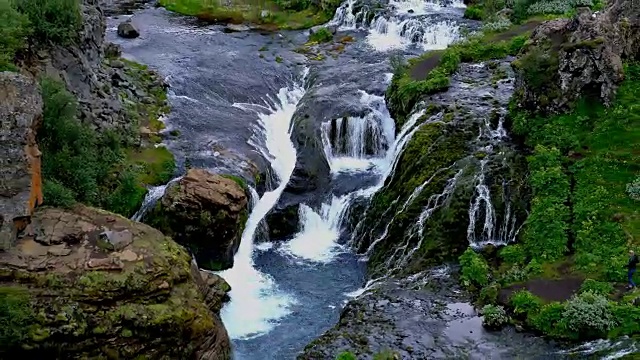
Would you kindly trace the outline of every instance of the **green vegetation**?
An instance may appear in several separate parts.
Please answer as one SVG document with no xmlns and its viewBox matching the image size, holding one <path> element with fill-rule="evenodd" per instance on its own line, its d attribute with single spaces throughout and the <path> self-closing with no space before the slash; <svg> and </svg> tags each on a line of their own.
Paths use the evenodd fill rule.
<svg viewBox="0 0 640 360">
<path fill-rule="evenodd" d="M 597 0 L 516 0 L 511 1 L 499 0 L 474 0 L 467 8 L 465 12 L 465 17 L 471 19 L 492 22 L 508 21 L 518 24 L 536 15 L 571 16 L 577 7 L 589 7 L 595 10 L 600 10 L 604 6 L 603 1 Z"/>
<path fill-rule="evenodd" d="M 473 20 L 482 20 L 483 16 L 483 11 L 480 7 L 476 6 L 470 6 L 465 9 L 464 15 L 464 19 L 465 18 Z"/>
<path fill-rule="evenodd" d="M 543 282 L 550 279 L 569 280 L 568 284 L 586 278 L 576 290 L 577 294 L 563 302 L 550 302 L 527 291 L 517 291 L 510 296 L 507 309 L 513 320 L 552 338 L 568 340 L 578 340 L 640 334 L 640 311 L 634 306 L 638 293 L 621 294 L 614 283 L 626 281 L 624 268 L 628 248 L 638 248 L 640 235 L 640 216 L 637 203 L 628 192 L 640 172 L 640 111 L 635 101 L 640 95 L 640 64 L 625 64 L 625 80 L 619 88 L 613 105 L 607 108 L 588 98 L 577 103 L 572 111 L 566 114 L 548 116 L 518 108 L 515 101 L 511 109 L 513 131 L 531 151 L 528 161 L 532 194 L 530 214 L 521 233 L 520 243 L 502 248 L 498 253 L 499 265 L 490 270 L 490 276 L 497 280 L 478 291 L 478 300 L 482 303 L 494 303 L 498 300 L 496 294 L 500 286 L 508 288 L 513 284 L 526 283 L 530 279 Z M 471 255 L 462 263 L 462 282 L 467 283 L 471 273 L 481 273 L 477 269 L 484 260 L 473 259 Z M 543 66 L 538 71 L 546 71 Z"/>
<path fill-rule="evenodd" d="M 424 96 L 445 90 L 449 87 L 450 77 L 457 69 L 460 63 L 467 62 L 475 62 L 487 60 L 504 58 L 508 55 L 516 55 L 523 46 L 527 38 L 526 36 L 514 36 L 505 40 L 499 40 L 493 35 L 480 35 L 452 45 L 445 50 L 429 52 L 417 58 L 410 59 L 408 65 L 397 59 L 393 60 L 394 74 L 391 84 L 387 90 L 386 97 L 391 105 L 390 110 L 396 121 L 396 127 L 400 128 L 412 110 L 415 104 Z M 421 63 L 426 64 L 434 63 L 432 67 L 420 72 L 413 70 L 419 68 Z"/>
<path fill-rule="evenodd" d="M 265 29 L 304 29 L 328 22 L 333 16 L 337 8 L 340 4 L 340 0 L 321 0 L 317 2 L 306 0 L 268 0 L 264 1 L 250 0 L 233 0 L 229 6 L 222 5 L 218 0 L 159 0 L 160 4 L 169 10 L 186 15 L 195 16 L 202 20 L 220 23 L 232 23 L 237 24 L 245 22 L 256 24 Z"/>
<path fill-rule="evenodd" d="M 45 46 L 50 44 L 65 45 L 74 40 L 80 26 L 81 19 L 78 0 L 0 0 L 0 71 L 16 71 L 14 63 L 19 52 L 32 48 L 36 45 Z"/>
<path fill-rule="evenodd" d="M 460 276 L 462 283 L 468 286 L 474 285 L 480 288 L 488 284 L 489 278 L 489 266 L 482 256 L 478 255 L 473 249 L 469 248 L 459 257 L 461 268 L 461 276 Z"/>
<path fill-rule="evenodd" d="M 510 320 L 505 310 L 502 306 L 487 305 L 482 308 L 483 322 L 483 326 L 489 329 L 499 329 L 508 324 Z"/>
<path fill-rule="evenodd" d="M 30 303 L 29 295 L 24 289 L 17 287 L 2 286 L 0 289 L 0 324 L 3 324 L 0 328 L 0 344 L 2 344 L 0 351 L 0 356 L 4 351 L 9 352 L 20 346 L 22 342 L 29 334 L 29 327 L 33 321 L 33 315 Z"/>
<path fill-rule="evenodd" d="M 42 168 L 45 203 L 54 206 L 70 207 L 76 201 L 106 209 L 130 217 L 139 206 L 146 192 L 143 184 L 158 184 L 168 181 L 172 174 L 174 166 L 173 156 L 164 148 L 129 149 L 125 136 L 114 131 L 105 131 L 100 133 L 76 118 L 77 105 L 76 100 L 64 87 L 60 82 L 45 78 L 41 83 L 44 104 L 43 125 L 38 134 L 38 143 L 43 154 Z"/>
<path fill-rule="evenodd" d="M 312 33 L 309 37 L 309 41 L 312 42 L 320 43 L 329 42 L 333 40 L 333 34 L 325 27 L 321 27 L 316 31 Z"/>
</svg>

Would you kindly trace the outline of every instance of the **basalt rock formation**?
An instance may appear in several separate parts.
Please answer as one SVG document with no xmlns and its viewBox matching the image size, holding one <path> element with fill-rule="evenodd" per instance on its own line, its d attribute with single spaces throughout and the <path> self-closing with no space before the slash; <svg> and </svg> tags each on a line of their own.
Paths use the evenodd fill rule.
<svg viewBox="0 0 640 360">
<path fill-rule="evenodd" d="M 637 2 L 619 0 L 613 2 L 603 13 L 593 13 L 587 8 L 581 8 L 573 19 L 561 19 L 545 22 L 536 29 L 514 65 L 517 71 L 517 86 L 520 105 L 527 109 L 537 113 L 546 114 L 561 113 L 571 108 L 579 98 L 587 97 L 601 101 L 608 106 L 614 97 L 617 87 L 623 79 L 623 60 L 636 60 L 640 54 L 640 6 Z"/>
<path fill-rule="evenodd" d="M 190 169 L 184 177 L 179 181 L 170 185 L 162 198 L 151 211 L 144 217 L 143 221 L 159 229 L 190 249 L 200 266 L 207 269 L 218 270 L 230 268 L 233 264 L 233 257 L 239 246 L 242 233 L 248 214 L 247 203 L 247 197 L 244 189 L 233 180 L 201 169 Z"/>
<path fill-rule="evenodd" d="M 3 351 L 10 351 L 12 355 L 37 356 L 69 358 L 130 358 L 143 357 L 151 359 L 228 359 L 230 355 L 229 339 L 218 315 L 222 296 L 212 296 L 210 287 L 216 283 L 202 279 L 198 270 L 193 268 L 191 259 L 187 252 L 169 238 L 153 228 L 104 211 L 78 205 L 72 210 L 49 208 L 38 209 L 13 249 L 0 254 L 0 280 L 6 312 L 1 312 L 3 327 Z M 214 293 L 223 293 L 229 289 L 221 285 Z"/>
</svg>

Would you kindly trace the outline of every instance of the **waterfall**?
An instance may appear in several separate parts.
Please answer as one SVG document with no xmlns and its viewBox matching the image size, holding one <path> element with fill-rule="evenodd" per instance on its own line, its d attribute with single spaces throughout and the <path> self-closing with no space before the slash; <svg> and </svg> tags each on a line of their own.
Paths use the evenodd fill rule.
<svg viewBox="0 0 640 360">
<path fill-rule="evenodd" d="M 425 50 L 431 50 L 444 49 L 450 44 L 460 38 L 460 28 L 454 21 L 440 21 L 433 23 L 424 22 L 419 19 L 409 18 L 403 19 L 393 16 L 388 19 L 382 16 L 378 16 L 371 25 L 371 29 L 367 37 L 367 42 L 378 51 L 385 51 L 405 48 L 411 44 L 415 44 Z"/>
<path fill-rule="evenodd" d="M 311 261 L 324 263 L 329 262 L 345 248 L 336 242 L 340 237 L 344 218 L 347 211 L 356 199 L 371 196 L 382 186 L 393 153 L 397 152 L 397 144 L 394 143 L 395 123 L 389 114 L 382 96 L 375 96 L 360 90 L 360 101 L 368 110 L 367 115 L 360 117 L 348 117 L 339 121 L 332 121 L 322 124 L 322 136 L 325 155 L 333 173 L 347 173 L 357 179 L 359 175 L 373 173 L 379 178 L 375 185 L 340 196 L 332 196 L 330 201 L 323 203 L 317 211 L 304 204 L 300 206 L 301 229 L 297 235 L 280 249 L 287 254 Z M 367 142 L 372 144 L 367 152 Z"/>
<path fill-rule="evenodd" d="M 395 125 L 388 112 L 383 96 L 372 95 L 360 90 L 360 103 L 367 108 L 368 112 L 362 117 L 347 117 L 335 119 L 322 125 L 322 138 L 326 157 L 333 174 L 351 171 L 363 171 L 367 169 L 380 168 L 380 161 L 385 158 L 386 151 L 392 143 L 394 138 Z"/>
<path fill-rule="evenodd" d="M 140 208 L 130 219 L 136 221 L 141 221 L 143 216 L 152 208 L 154 207 L 156 203 L 164 194 L 168 186 L 180 180 L 182 177 L 177 178 L 173 179 L 166 184 L 149 188 L 147 193 Z"/>
<path fill-rule="evenodd" d="M 245 339 L 257 336 L 269 331 L 274 325 L 274 321 L 285 316 L 290 312 L 288 308 L 296 302 L 293 298 L 279 291 L 271 277 L 258 271 L 254 266 L 253 255 L 253 245 L 256 232 L 267 213 L 272 209 L 287 185 L 294 169 L 296 161 L 296 150 L 291 140 L 292 118 L 298 104 L 305 92 L 302 82 L 279 90 L 277 99 L 267 98 L 264 105 L 248 104 L 234 104 L 235 107 L 249 111 L 255 111 L 258 115 L 258 120 L 253 129 L 253 135 L 249 142 L 269 161 L 279 185 L 274 189 L 264 193 L 252 209 L 243 232 L 239 249 L 235 256 L 233 268 L 220 272 L 219 275 L 226 279 L 232 288 L 230 293 L 231 301 L 222 308 L 222 317 L 231 339 Z M 303 81 L 308 73 L 308 69 L 304 72 Z"/>
</svg>

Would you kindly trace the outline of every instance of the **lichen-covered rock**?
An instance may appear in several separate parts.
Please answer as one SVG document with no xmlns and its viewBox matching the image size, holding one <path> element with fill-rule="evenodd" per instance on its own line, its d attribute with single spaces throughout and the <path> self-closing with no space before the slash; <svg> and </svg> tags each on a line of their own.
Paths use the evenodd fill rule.
<svg viewBox="0 0 640 360">
<path fill-rule="evenodd" d="M 585 97 L 600 101 L 607 105 L 611 103 L 618 85 L 623 79 L 623 59 L 634 60 L 638 58 L 640 43 L 640 5 L 632 1 L 617 0 L 611 2 L 608 8 L 602 13 L 593 13 L 587 8 L 581 8 L 573 19 L 558 19 L 543 23 L 535 30 L 513 66 L 517 69 L 517 93 L 520 106 L 535 113 L 544 114 L 562 113 L 572 108 L 578 99 Z"/>
<path fill-rule="evenodd" d="M 0 297 L 3 343 L 0 354 L 5 351 L 13 357 L 55 357 L 71 359 L 91 358 L 204 359 L 230 359 L 229 339 L 218 315 L 219 303 L 207 302 L 199 287 L 204 281 L 192 268 L 191 258 L 185 250 L 156 229 L 101 210 L 79 206 L 71 210 L 41 208 L 33 215 L 31 224 L 22 232 L 15 248 L 0 254 Z"/>
<path fill-rule="evenodd" d="M 230 268 L 233 264 L 233 257 L 239 245 L 243 229 L 248 216 L 247 197 L 244 189 L 233 180 L 201 169 L 190 169 L 184 177 L 167 188 L 165 194 L 151 211 L 143 217 L 143 221 L 171 236 L 178 242 L 186 246 L 194 255 L 200 267 L 212 270 L 220 270 Z"/>
<path fill-rule="evenodd" d="M 0 227 L 0 250 L 8 248 L 15 237 L 17 231 L 22 229 L 35 206 L 42 203 L 42 183 L 40 165 L 40 152 L 36 143 L 36 131 L 42 120 L 42 100 L 38 85 L 33 79 L 13 73 L 3 72 L 0 76 L 0 170 Z"/>
</svg>

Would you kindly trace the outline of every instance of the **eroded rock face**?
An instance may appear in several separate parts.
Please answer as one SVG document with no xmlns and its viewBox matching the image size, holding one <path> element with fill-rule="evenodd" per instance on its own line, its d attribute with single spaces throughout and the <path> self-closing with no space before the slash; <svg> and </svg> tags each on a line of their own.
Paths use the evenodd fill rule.
<svg viewBox="0 0 640 360">
<path fill-rule="evenodd" d="M 1 351 L 11 351 L 12 356 L 22 355 L 28 357 L 52 352 L 69 359 L 90 358 L 207 359 L 230 359 L 229 339 L 217 313 L 221 305 L 220 298 L 202 294 L 202 284 L 207 284 L 198 271 L 193 272 L 191 258 L 184 249 L 155 229 L 108 212 L 82 206 L 78 206 L 72 210 L 45 208 L 38 209 L 14 248 L 0 255 L 0 282 L 5 293 L 13 304 L 9 314 L 1 313 L 10 319 L 0 319 L 15 331 Z"/>
<path fill-rule="evenodd" d="M 560 113 L 568 110 L 581 98 L 586 97 L 601 101 L 606 105 L 610 104 L 620 83 L 623 79 L 623 60 L 636 60 L 640 52 L 640 5 L 632 1 L 616 0 L 602 13 L 593 13 L 587 8 L 579 9 L 578 15 L 572 19 L 561 19 L 545 22 L 538 27 L 514 64 L 518 73 L 516 85 L 521 106 L 536 113 L 547 114 Z"/>
<path fill-rule="evenodd" d="M 35 206 L 42 203 L 42 182 L 40 170 L 40 158 L 41 154 L 36 143 L 36 131 L 42 120 L 42 100 L 39 87 L 33 79 L 15 73 L 3 72 L 0 76 L 0 226 L 0 250 L 9 247 L 16 235 L 16 231 L 25 226 Z"/>
<path fill-rule="evenodd" d="M 213 270 L 219 270 L 230 268 L 233 264 L 233 257 L 239 245 L 242 233 L 248 214 L 246 193 L 240 185 L 231 179 L 200 169 L 190 169 L 182 179 L 168 187 L 163 197 L 149 213 L 144 217 L 143 221 L 159 229 L 190 249 L 195 256 L 200 267 Z"/>
</svg>

